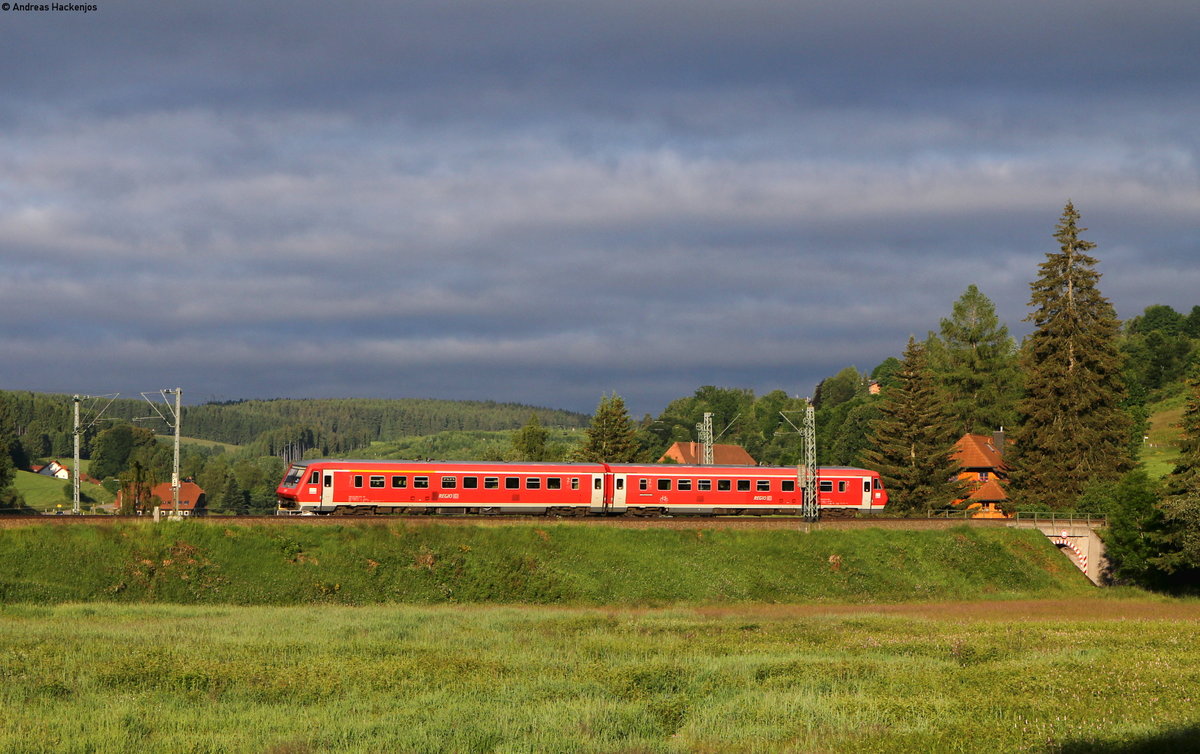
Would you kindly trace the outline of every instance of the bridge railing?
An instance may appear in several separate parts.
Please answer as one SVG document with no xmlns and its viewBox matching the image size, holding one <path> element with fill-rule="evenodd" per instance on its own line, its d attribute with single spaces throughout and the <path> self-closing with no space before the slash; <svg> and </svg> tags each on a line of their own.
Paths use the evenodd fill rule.
<svg viewBox="0 0 1200 754">
<path fill-rule="evenodd" d="M 1089 528 L 1107 527 L 1107 516 L 1087 512 L 1071 511 L 1021 511 L 1013 514 L 1009 519 L 990 519 L 1031 524 L 1037 526 L 1043 525 L 1064 526 L 1085 526 Z M 929 513 L 927 518 L 942 519 L 969 520 L 975 518 L 976 510 L 949 510 L 936 510 Z"/>
<path fill-rule="evenodd" d="M 1015 513 L 1012 520 L 1022 523 L 1031 523 L 1036 526 L 1044 525 L 1057 526 L 1085 526 L 1089 528 L 1107 527 L 1107 516 L 1084 512 L 1068 511 L 1058 511 L 1034 512 L 1022 511 Z"/>
</svg>

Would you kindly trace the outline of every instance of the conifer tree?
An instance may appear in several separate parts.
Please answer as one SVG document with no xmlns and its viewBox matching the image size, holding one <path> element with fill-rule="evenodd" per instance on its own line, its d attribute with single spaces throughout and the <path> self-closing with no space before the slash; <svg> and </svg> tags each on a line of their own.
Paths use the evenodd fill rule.
<svg viewBox="0 0 1200 754">
<path fill-rule="evenodd" d="M 1175 468 L 1164 481 L 1166 494 L 1160 505 L 1162 517 L 1157 531 L 1151 532 L 1151 538 L 1159 548 L 1159 554 L 1150 560 L 1155 566 L 1171 576 L 1174 581 L 1196 583 L 1196 577 L 1200 575 L 1200 472 L 1200 371 L 1194 373 L 1189 383 L 1190 397 L 1181 420 L 1182 436 L 1180 444 L 1181 453 Z"/>
<path fill-rule="evenodd" d="M 925 345 L 910 337 L 899 372 L 895 372 L 893 384 L 882 393 L 881 417 L 873 422 L 870 447 L 861 454 L 865 465 L 879 472 L 889 493 L 889 507 L 901 512 L 928 512 L 948 505 L 963 494 L 956 478 L 958 467 L 952 455 L 956 435 L 954 426 L 928 366 Z"/>
<path fill-rule="evenodd" d="M 948 409 L 955 419 L 959 433 L 989 433 L 1016 423 L 1016 404 L 1019 397 L 1020 374 L 1018 369 L 1015 344 L 1006 326 L 1000 324 L 991 300 L 972 283 L 954 304 L 951 317 L 940 320 L 940 334 L 930 339 L 930 363 L 947 401 Z"/>
<path fill-rule="evenodd" d="M 575 454 L 576 460 L 590 462 L 636 462 L 639 452 L 639 446 L 636 440 L 636 431 L 622 398 L 613 392 L 612 396 L 603 395 L 587 432 L 587 438 L 584 444 Z"/>
<path fill-rule="evenodd" d="M 517 457 L 513 460 L 528 461 L 546 461 L 548 431 L 542 427 L 536 413 L 531 413 L 529 421 L 512 437 L 512 452 Z"/>
<path fill-rule="evenodd" d="M 1078 213 L 1068 201 L 1055 233 L 1060 249 L 1046 254 L 1038 279 L 1031 283 L 1033 312 L 1027 317 L 1036 327 L 1022 348 L 1021 363 L 1025 381 L 1025 396 L 1018 406 L 1023 420 L 1015 435 L 1015 470 L 1011 476 L 1018 503 L 1058 509 L 1070 508 L 1091 482 L 1117 480 L 1134 465 L 1130 450 L 1130 418 L 1122 408 L 1125 390 L 1120 374 L 1121 363 L 1117 345 L 1119 324 L 1113 307 L 1096 286 L 1101 275 L 1093 269 L 1097 260 L 1086 253 L 1096 245 L 1079 237 Z"/>
</svg>

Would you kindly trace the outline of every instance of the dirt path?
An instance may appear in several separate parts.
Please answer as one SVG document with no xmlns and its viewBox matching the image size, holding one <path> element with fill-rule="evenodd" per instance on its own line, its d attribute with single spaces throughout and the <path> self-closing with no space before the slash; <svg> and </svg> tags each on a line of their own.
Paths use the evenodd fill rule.
<svg viewBox="0 0 1200 754">
<path fill-rule="evenodd" d="M 801 605 L 760 605 L 699 607 L 694 610 L 697 614 L 715 617 L 736 616 L 759 617 L 766 619 L 783 619 L 827 615 L 890 615 L 945 620 L 958 618 L 966 621 L 985 620 L 1009 621 L 1016 620 L 1169 620 L 1200 621 L 1200 600 L 1184 600 L 1166 601 L 1135 599 L 1069 598 L 1052 600 L 976 601 L 968 602 L 840 605 L 805 604 Z"/>
</svg>

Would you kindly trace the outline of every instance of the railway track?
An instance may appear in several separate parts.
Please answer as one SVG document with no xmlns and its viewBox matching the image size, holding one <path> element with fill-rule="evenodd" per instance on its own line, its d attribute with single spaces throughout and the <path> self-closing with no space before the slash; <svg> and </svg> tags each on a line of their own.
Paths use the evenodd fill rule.
<svg viewBox="0 0 1200 754">
<path fill-rule="evenodd" d="M 216 516 L 187 519 L 188 524 L 232 526 L 365 526 L 390 524 L 469 526 L 548 525 L 593 526 L 640 529 L 661 528 L 669 529 L 800 530 L 875 528 L 919 530 L 936 530 L 965 525 L 975 527 L 1003 527 L 1012 525 L 1013 521 L 1004 519 L 949 519 L 873 517 L 831 519 L 808 523 L 801 517 L 776 516 L 768 517 L 713 517 L 691 516 L 645 518 L 608 517 L 500 516 L 452 515 L 330 516 Z M 15 528 L 31 526 L 103 526 L 121 523 L 154 525 L 153 517 L 85 516 L 0 515 L 0 528 Z"/>
</svg>

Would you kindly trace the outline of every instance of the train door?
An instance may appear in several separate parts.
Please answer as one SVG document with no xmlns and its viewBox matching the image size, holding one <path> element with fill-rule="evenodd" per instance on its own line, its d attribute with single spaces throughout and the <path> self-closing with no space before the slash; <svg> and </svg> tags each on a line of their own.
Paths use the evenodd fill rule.
<svg viewBox="0 0 1200 754">
<path fill-rule="evenodd" d="M 607 512 L 608 508 L 608 500 L 605 488 L 605 474 L 593 474 L 591 483 L 592 487 L 590 503 L 590 508 L 592 512 Z"/>
<path fill-rule="evenodd" d="M 861 507 L 865 509 L 870 509 L 871 505 L 872 483 L 870 477 L 862 477 L 862 492 Z"/>
<path fill-rule="evenodd" d="M 614 474 L 614 488 L 613 503 L 614 507 L 625 508 L 626 504 L 627 488 L 626 490 L 627 474 Z"/>
<path fill-rule="evenodd" d="M 333 504 L 333 473 L 330 469 L 323 472 L 321 499 L 322 508 Z"/>
</svg>

